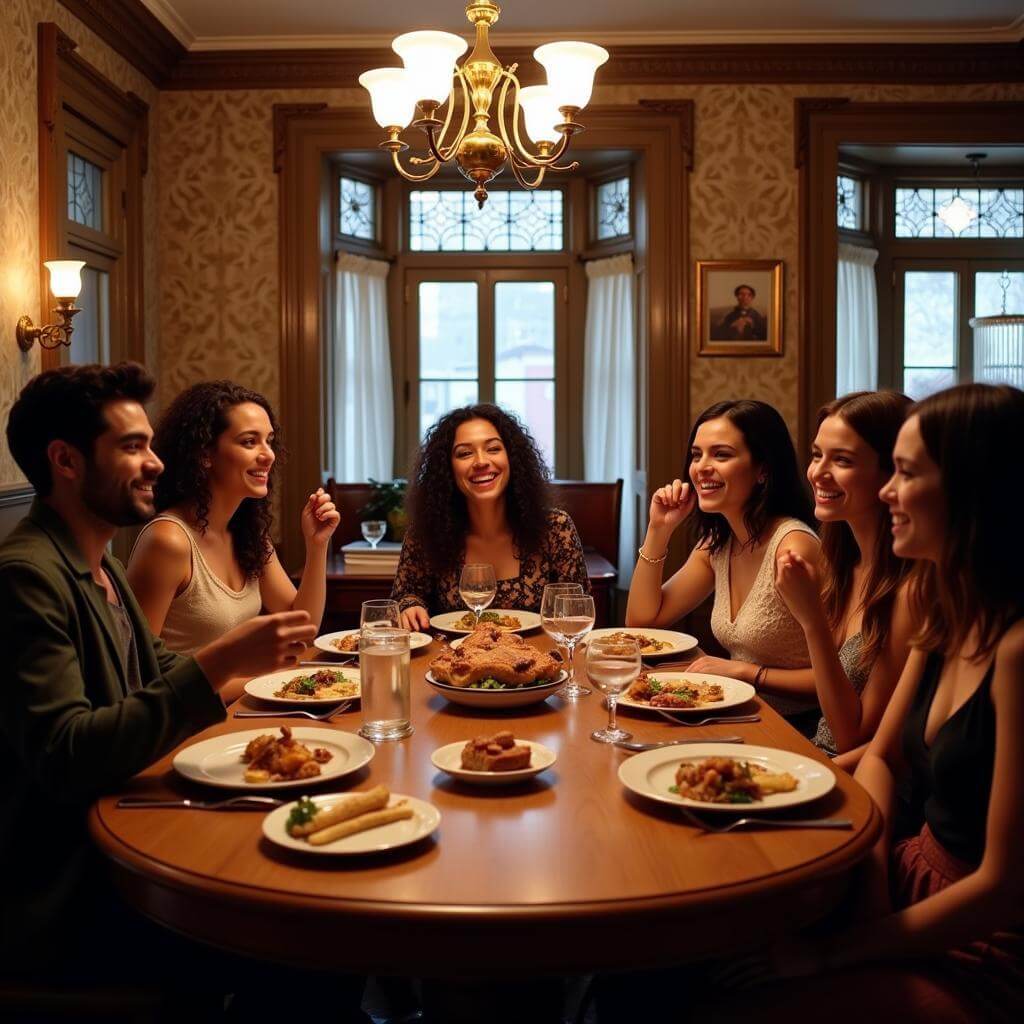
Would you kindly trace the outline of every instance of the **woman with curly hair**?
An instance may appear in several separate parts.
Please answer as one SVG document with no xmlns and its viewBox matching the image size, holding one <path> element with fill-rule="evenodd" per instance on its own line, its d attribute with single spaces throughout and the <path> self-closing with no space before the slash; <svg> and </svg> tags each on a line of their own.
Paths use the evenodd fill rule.
<svg viewBox="0 0 1024 1024">
<path fill-rule="evenodd" d="M 463 609 L 458 582 L 464 563 L 492 564 L 498 584 L 493 606 L 539 611 L 545 584 L 561 581 L 578 582 L 589 592 L 589 580 L 580 542 L 570 516 L 550 506 L 547 471 L 536 443 L 516 418 L 491 404 L 479 404 L 454 410 L 441 418 L 428 432 L 418 454 L 409 494 L 411 517 L 392 594 L 399 603 L 404 623 L 411 629 L 428 629 L 430 614 Z"/>
<path fill-rule="evenodd" d="M 261 611 L 306 610 L 315 624 L 322 618 L 326 593 L 326 561 L 330 539 L 341 517 L 322 488 L 309 496 L 300 516 L 307 558 L 300 587 L 296 590 L 277 557 L 271 541 L 272 468 L 281 451 L 276 418 L 265 396 L 224 379 L 193 385 L 174 400 L 157 425 L 153 446 L 166 466 L 155 485 L 155 505 L 159 514 L 140 533 L 128 566 L 128 579 L 154 633 L 162 636 L 170 649 L 187 654 Z"/>
</svg>

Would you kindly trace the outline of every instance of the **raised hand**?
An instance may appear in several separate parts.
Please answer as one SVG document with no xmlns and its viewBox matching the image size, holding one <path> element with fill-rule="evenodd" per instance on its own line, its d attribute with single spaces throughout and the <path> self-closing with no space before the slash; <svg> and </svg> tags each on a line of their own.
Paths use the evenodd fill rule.
<svg viewBox="0 0 1024 1024">
<path fill-rule="evenodd" d="M 775 586 L 794 618 L 805 627 L 825 612 L 821 600 L 820 585 L 815 568 L 801 556 L 793 552 L 784 552 L 776 560 Z"/>
<path fill-rule="evenodd" d="M 310 495 L 301 513 L 301 528 L 307 545 L 326 545 L 340 523 L 340 513 L 323 488 L 319 488 L 316 492 Z"/>
<path fill-rule="evenodd" d="M 652 497 L 649 512 L 649 527 L 656 531 L 674 531 L 688 516 L 696 506 L 696 496 L 691 485 L 676 479 L 671 483 L 656 490 Z"/>
</svg>

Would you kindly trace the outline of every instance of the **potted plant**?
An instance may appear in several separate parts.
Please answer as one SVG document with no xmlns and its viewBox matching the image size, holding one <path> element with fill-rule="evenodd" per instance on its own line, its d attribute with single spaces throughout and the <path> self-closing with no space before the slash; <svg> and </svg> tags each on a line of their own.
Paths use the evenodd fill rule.
<svg viewBox="0 0 1024 1024">
<path fill-rule="evenodd" d="M 369 481 L 373 489 L 370 500 L 360 510 L 360 514 L 363 519 L 383 519 L 388 522 L 393 540 L 402 541 L 407 524 L 407 518 L 404 507 L 404 503 L 407 481 L 401 478 L 390 481 L 378 481 L 369 477 Z"/>
</svg>

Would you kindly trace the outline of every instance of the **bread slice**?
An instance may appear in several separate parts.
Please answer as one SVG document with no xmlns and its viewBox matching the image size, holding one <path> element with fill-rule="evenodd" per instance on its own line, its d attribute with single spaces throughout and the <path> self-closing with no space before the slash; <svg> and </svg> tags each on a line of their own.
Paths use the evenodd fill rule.
<svg viewBox="0 0 1024 1024">
<path fill-rule="evenodd" d="M 513 771 L 529 768 L 532 751 L 528 745 L 516 744 L 513 734 L 508 731 L 502 731 L 491 737 L 478 737 L 466 743 L 461 755 L 461 762 L 463 769 L 474 771 Z"/>
</svg>

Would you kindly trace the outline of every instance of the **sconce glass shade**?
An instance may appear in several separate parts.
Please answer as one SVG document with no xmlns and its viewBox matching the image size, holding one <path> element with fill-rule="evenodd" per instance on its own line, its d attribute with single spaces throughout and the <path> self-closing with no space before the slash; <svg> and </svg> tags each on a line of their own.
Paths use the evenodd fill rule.
<svg viewBox="0 0 1024 1024">
<path fill-rule="evenodd" d="M 43 263 L 50 275 L 50 289 L 55 298 L 62 299 L 74 299 L 79 295 L 82 287 L 81 272 L 86 265 L 85 261 L 69 260 L 54 260 Z"/>
<path fill-rule="evenodd" d="M 954 198 L 938 209 L 936 216 L 957 236 L 977 218 L 977 211 L 957 194 Z"/>
<path fill-rule="evenodd" d="M 381 68 L 364 72 L 357 81 L 370 93 L 373 116 L 382 128 L 400 127 L 405 128 L 412 119 L 415 108 L 415 100 L 409 87 L 408 76 L 405 68 Z"/>
<path fill-rule="evenodd" d="M 402 58 L 416 102 L 428 100 L 442 105 L 449 97 L 456 60 L 467 50 L 469 44 L 460 37 L 450 33 L 426 30 L 407 33 L 394 39 L 392 49 Z"/>
<path fill-rule="evenodd" d="M 543 45 L 534 50 L 534 57 L 547 71 L 547 82 L 557 106 L 582 108 L 590 101 L 595 71 L 610 58 L 605 48 L 590 43 L 573 41 L 562 41 Z"/>
<path fill-rule="evenodd" d="M 554 125 L 562 123 L 564 119 L 549 87 L 544 85 L 526 87 L 520 90 L 519 99 L 524 114 L 526 130 L 531 139 L 536 143 L 545 142 L 557 143 L 561 137 Z"/>
</svg>

